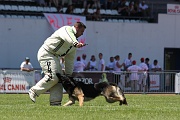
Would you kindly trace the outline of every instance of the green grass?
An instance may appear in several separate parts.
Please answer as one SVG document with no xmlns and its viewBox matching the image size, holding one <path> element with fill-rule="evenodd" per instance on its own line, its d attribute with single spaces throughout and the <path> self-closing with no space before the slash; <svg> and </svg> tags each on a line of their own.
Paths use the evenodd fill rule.
<svg viewBox="0 0 180 120">
<path fill-rule="evenodd" d="M 83 107 L 79 107 L 77 101 L 75 105 L 66 107 L 58 106 L 49 106 L 49 94 L 43 94 L 39 97 L 37 99 L 35 104 L 30 100 L 27 94 L 0 94 L 0 120 L 180 120 L 180 95 L 143 95 L 139 94 L 135 95 L 126 94 L 127 101 L 129 105 L 125 106 L 126 105 L 120 106 L 117 102 L 112 104 L 106 103 L 104 97 L 99 97 L 89 102 L 85 102 Z M 65 93 L 62 103 L 67 102 L 67 96 Z"/>
</svg>

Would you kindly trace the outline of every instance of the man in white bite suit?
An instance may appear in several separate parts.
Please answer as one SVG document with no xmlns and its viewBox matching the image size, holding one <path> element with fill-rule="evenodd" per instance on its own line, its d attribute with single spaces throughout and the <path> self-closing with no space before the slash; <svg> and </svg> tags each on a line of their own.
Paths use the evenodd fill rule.
<svg viewBox="0 0 180 120">
<path fill-rule="evenodd" d="M 82 22 L 77 22 L 72 26 L 64 26 L 60 28 L 56 31 L 48 38 L 46 39 L 44 43 L 39 50 L 37 55 L 41 68 L 45 75 L 38 83 L 29 90 L 29 96 L 32 101 L 35 102 L 37 97 L 48 90 L 50 90 L 50 105 L 54 106 L 58 105 L 62 105 L 61 104 L 63 93 L 63 89 L 62 85 L 59 81 L 58 76 L 57 78 L 56 73 L 60 73 L 63 74 L 63 72 L 58 58 L 64 56 L 65 60 L 65 74 L 71 76 L 73 72 L 74 59 L 75 59 L 76 52 L 76 48 L 80 48 L 84 46 L 84 44 L 79 42 L 78 42 L 77 38 L 84 34 L 86 27 Z"/>
</svg>

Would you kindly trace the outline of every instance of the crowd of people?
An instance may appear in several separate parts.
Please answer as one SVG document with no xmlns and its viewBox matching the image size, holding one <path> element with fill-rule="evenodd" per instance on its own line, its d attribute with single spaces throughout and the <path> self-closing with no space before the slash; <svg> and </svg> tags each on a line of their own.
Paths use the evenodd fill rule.
<svg viewBox="0 0 180 120">
<path fill-rule="evenodd" d="M 136 90 L 143 91 L 147 90 L 150 85 L 148 71 L 154 72 L 162 70 L 160 65 L 158 64 L 158 60 L 155 59 L 152 64 L 149 63 L 150 59 L 148 58 L 140 58 L 140 63 L 139 65 L 135 64 L 137 63 L 136 60 L 132 60 L 132 53 L 129 53 L 127 58 L 122 62 L 120 62 L 120 56 L 118 55 L 109 58 L 109 62 L 106 64 L 105 65 L 105 61 L 103 58 L 103 54 L 101 53 L 98 54 L 99 59 L 97 61 L 95 55 L 91 55 L 91 57 L 89 61 L 85 58 L 87 58 L 86 54 L 82 54 L 82 56 L 77 56 L 76 61 L 75 59 L 73 70 L 74 72 L 93 71 L 107 71 L 117 73 L 122 73 L 120 72 L 125 71 L 128 73 L 125 79 L 129 79 L 132 91 L 138 91 Z M 26 56 L 25 61 L 22 62 L 20 66 L 21 71 L 23 71 L 30 72 L 35 70 L 30 62 L 30 58 Z M 60 64 L 63 72 L 65 75 L 65 62 L 64 57 L 60 57 Z"/>
<path fill-rule="evenodd" d="M 96 60 L 96 59 L 95 55 L 92 55 L 89 61 L 86 58 L 86 54 L 83 54 L 81 58 L 81 56 L 78 56 L 76 61 L 75 62 L 74 67 L 74 71 L 80 71 L 78 72 L 85 71 L 107 71 L 114 72 L 127 71 L 131 71 L 131 66 L 136 65 L 136 60 L 132 60 L 132 53 L 129 53 L 127 58 L 121 63 L 120 62 L 120 56 L 118 55 L 114 56 L 116 57 L 111 57 L 110 56 L 109 61 L 106 65 L 105 62 L 105 60 L 103 58 L 103 54 L 101 53 L 99 53 L 98 58 L 99 56 L 99 60 Z M 138 66 L 142 68 L 139 70 L 146 69 L 144 70 L 149 71 L 147 70 L 155 72 L 157 71 L 161 71 L 161 68 L 158 63 L 158 60 L 154 60 L 152 64 L 149 64 L 150 59 L 148 58 L 143 58 L 143 56 L 140 60 L 140 64 Z M 148 67 L 143 67 L 146 66 Z M 138 72 L 138 69 L 137 70 Z"/>
<path fill-rule="evenodd" d="M 150 10 L 148 5 L 145 1 L 141 0 L 34 0 L 41 6 L 50 6 L 48 7 L 54 6 L 56 7 L 58 12 L 63 13 L 70 14 L 74 14 L 74 9 L 77 8 L 84 8 L 84 11 L 82 11 L 82 15 L 85 15 L 87 18 L 88 20 L 89 15 L 93 16 L 93 20 L 99 21 L 100 19 L 101 21 L 101 16 L 98 14 L 102 14 L 100 12 L 101 9 L 105 9 L 116 10 L 118 11 L 119 15 L 124 16 L 129 16 L 142 17 L 146 17 L 150 16 Z M 89 14 L 88 9 L 96 9 L 94 13 L 90 13 Z M 65 6 L 67 9 L 64 13 L 63 9 Z"/>
<path fill-rule="evenodd" d="M 140 58 L 140 63 L 139 65 L 135 64 L 137 63 L 136 60 L 132 60 L 132 53 L 129 53 L 127 58 L 122 62 L 120 62 L 120 57 L 121 56 L 117 55 L 114 57 L 110 57 L 109 61 L 106 65 L 105 62 L 105 60 L 103 58 L 103 54 L 101 53 L 99 53 L 98 58 L 99 56 L 99 60 L 96 60 L 95 55 L 92 55 L 90 60 L 88 62 L 86 59 L 86 55 L 84 54 L 82 55 L 82 59 L 79 55 L 77 58 L 77 61 L 75 61 L 74 66 L 74 72 L 93 71 L 107 71 L 115 73 L 120 73 L 123 71 L 127 72 L 127 73 L 125 78 L 127 83 L 128 80 L 130 82 L 131 90 L 134 91 L 144 91 L 149 89 L 150 85 L 150 80 L 148 71 L 155 72 L 160 71 L 162 70 L 160 65 L 158 64 L 158 60 L 155 59 L 152 64 L 149 63 L 150 59 L 148 58 Z M 121 82 L 121 80 L 118 81 Z"/>
</svg>

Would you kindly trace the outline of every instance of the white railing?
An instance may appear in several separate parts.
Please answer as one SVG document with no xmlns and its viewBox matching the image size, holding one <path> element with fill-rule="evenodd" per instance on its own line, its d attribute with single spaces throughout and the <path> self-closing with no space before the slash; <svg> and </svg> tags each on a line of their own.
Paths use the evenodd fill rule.
<svg viewBox="0 0 180 120">
<path fill-rule="evenodd" d="M 113 82 L 117 84 L 118 84 L 118 86 L 122 88 L 125 93 L 171 93 L 180 94 L 180 73 L 174 72 L 167 72 L 163 71 L 159 72 L 148 72 L 145 81 L 146 81 L 146 85 L 142 84 L 139 84 L 139 80 L 140 76 L 141 75 L 145 74 L 141 72 L 136 73 L 138 76 L 138 78 L 135 83 L 132 82 L 131 75 L 135 73 L 132 73 L 124 71 L 117 73 L 113 72 L 89 71 L 86 71 L 82 72 L 74 72 L 73 74 L 74 80 L 83 82 L 86 84 L 91 84 L 99 82 L 102 78 L 102 74 L 105 73 L 109 82 Z M 36 84 L 42 77 L 41 71 L 37 70 L 32 72 L 26 72 L 18 70 L 7 69 L 3 69 L 1 70 L 0 71 L 0 93 L 27 93 L 30 87 Z M 132 86 L 134 85 L 135 87 Z"/>
</svg>

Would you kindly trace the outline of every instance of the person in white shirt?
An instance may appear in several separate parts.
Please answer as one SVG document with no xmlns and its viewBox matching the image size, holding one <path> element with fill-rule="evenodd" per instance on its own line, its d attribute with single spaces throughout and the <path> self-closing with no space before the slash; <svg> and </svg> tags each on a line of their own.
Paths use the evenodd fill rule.
<svg viewBox="0 0 180 120">
<path fill-rule="evenodd" d="M 57 75 L 55 74 L 59 73 L 63 76 L 63 72 L 60 64 L 59 57 L 64 57 L 65 63 L 65 75 L 67 76 L 71 76 L 73 72 L 74 65 L 74 61 L 76 53 L 77 48 L 81 48 L 86 44 L 79 42 L 78 41 L 78 37 L 80 37 L 84 32 L 86 28 L 86 26 L 81 22 L 77 22 L 72 26 L 68 26 L 70 25 L 63 26 L 57 30 L 49 37 L 44 41 L 44 43 L 40 48 L 37 55 L 40 65 L 44 74 L 44 76 L 37 84 L 30 88 L 29 92 L 29 96 L 32 101 L 35 102 L 37 97 L 48 90 L 50 90 L 50 97 L 49 101 L 51 106 L 60 106 L 61 104 L 62 99 L 63 95 L 63 87 Z"/>
<path fill-rule="evenodd" d="M 84 70 L 88 69 L 85 67 L 87 67 L 86 54 L 82 54 L 82 58 L 81 61 L 85 64 L 84 69 Z"/>
<path fill-rule="evenodd" d="M 140 15 L 145 17 L 149 15 L 149 8 L 147 4 L 146 5 L 145 1 L 142 1 L 139 5 L 139 12 L 142 14 Z"/>
<path fill-rule="evenodd" d="M 158 60 L 154 60 L 152 65 L 151 66 L 151 71 L 157 72 L 155 71 L 161 71 L 162 70 L 160 66 L 159 64 L 158 66 Z"/>
<path fill-rule="evenodd" d="M 124 60 L 124 70 L 126 71 L 128 67 L 132 65 L 132 59 L 131 61 L 132 55 L 132 53 L 129 53 L 128 56 L 129 57 Z"/>
<path fill-rule="evenodd" d="M 82 62 L 80 56 L 79 57 L 78 55 L 77 60 L 74 65 L 74 71 L 76 72 L 80 72 L 84 71 L 85 64 Z"/>
<path fill-rule="evenodd" d="M 115 72 L 120 72 L 122 67 L 123 65 L 124 67 L 124 63 L 120 64 L 119 61 L 120 61 L 120 57 L 121 56 L 117 55 L 115 56 L 114 69 Z"/>
<path fill-rule="evenodd" d="M 140 66 L 142 70 L 142 73 L 138 74 L 140 75 L 139 78 L 139 90 L 142 91 L 143 90 L 145 92 L 146 85 L 147 81 L 146 82 L 147 78 L 147 75 L 148 67 L 146 63 L 144 62 L 144 58 L 142 58 L 140 59 L 141 63 L 139 64 L 139 68 Z"/>
<path fill-rule="evenodd" d="M 25 71 L 29 72 L 34 71 L 34 69 L 31 63 L 30 64 L 30 60 L 28 56 L 27 58 L 26 56 L 25 61 L 22 62 L 20 66 L 21 71 Z"/>
<path fill-rule="evenodd" d="M 98 67 L 98 71 L 105 71 L 105 62 L 103 58 L 103 54 L 101 53 L 99 53 L 99 58 Z"/>
<path fill-rule="evenodd" d="M 94 55 L 92 55 L 90 60 L 87 65 L 87 70 L 93 71 L 97 71 L 96 64 L 96 59 Z"/>
<path fill-rule="evenodd" d="M 138 77 L 138 72 L 142 70 L 139 66 L 136 65 L 136 61 L 134 61 L 136 60 L 132 61 L 132 66 L 131 66 L 127 68 L 128 72 L 130 72 L 131 87 L 131 90 L 134 92 L 138 90 L 137 88 L 138 84 L 139 76 Z"/>
<path fill-rule="evenodd" d="M 112 72 L 114 69 L 114 57 L 110 57 L 110 60 L 105 69 L 108 71 Z"/>
</svg>

